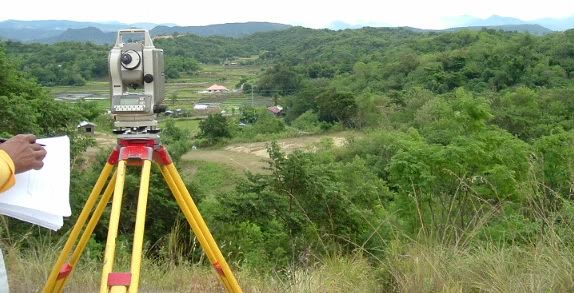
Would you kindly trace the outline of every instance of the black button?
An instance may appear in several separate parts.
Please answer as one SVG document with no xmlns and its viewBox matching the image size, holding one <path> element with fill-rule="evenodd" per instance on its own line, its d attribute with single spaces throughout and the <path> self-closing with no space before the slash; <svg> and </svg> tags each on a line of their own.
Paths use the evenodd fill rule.
<svg viewBox="0 0 574 293">
<path fill-rule="evenodd" d="M 149 83 L 153 82 L 153 75 L 150 74 L 146 74 L 144 77 L 144 81 L 147 83 Z"/>
</svg>

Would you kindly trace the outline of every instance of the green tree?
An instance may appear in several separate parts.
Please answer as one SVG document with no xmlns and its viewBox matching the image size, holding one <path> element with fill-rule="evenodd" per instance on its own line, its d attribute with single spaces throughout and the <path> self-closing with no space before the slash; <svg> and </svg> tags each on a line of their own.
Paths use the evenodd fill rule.
<svg viewBox="0 0 574 293">
<path fill-rule="evenodd" d="M 331 122 L 340 122 L 347 126 L 354 126 L 354 119 L 358 108 L 354 97 L 351 93 L 341 92 L 332 89 L 322 93 L 315 98 L 317 103 L 319 117 L 322 121 Z"/>
<path fill-rule="evenodd" d="M 203 120 L 199 123 L 200 132 L 198 137 L 207 139 L 209 144 L 213 144 L 219 141 L 224 138 L 230 138 L 231 136 L 228 123 L 227 118 L 221 114 L 210 114 L 207 119 Z"/>
<path fill-rule="evenodd" d="M 271 96 L 276 94 L 281 95 L 290 95 L 296 93 L 299 89 L 301 84 L 299 75 L 289 67 L 285 65 L 276 65 L 266 70 L 262 77 L 259 80 L 256 87 L 259 92 L 263 95 L 267 96 Z"/>
</svg>

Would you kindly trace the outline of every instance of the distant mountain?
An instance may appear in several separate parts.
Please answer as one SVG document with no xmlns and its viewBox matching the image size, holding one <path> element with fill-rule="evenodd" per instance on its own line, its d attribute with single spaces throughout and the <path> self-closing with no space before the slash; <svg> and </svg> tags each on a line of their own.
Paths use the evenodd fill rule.
<svg viewBox="0 0 574 293">
<path fill-rule="evenodd" d="M 441 31 L 448 31 L 452 32 L 457 31 L 468 29 L 472 30 L 491 29 L 504 31 L 515 32 L 527 32 L 534 35 L 542 35 L 554 32 L 547 28 L 537 24 L 517 24 L 515 25 L 503 25 L 481 26 L 474 26 L 460 27 L 447 29 Z"/>
<path fill-rule="evenodd" d="M 482 27 L 502 26 L 509 25 L 515 25 L 528 24 L 533 22 L 526 22 L 517 18 L 500 16 L 496 15 L 493 15 L 485 19 L 471 18 L 464 23 L 457 24 L 458 27 L 467 27 L 471 26 Z"/>
<path fill-rule="evenodd" d="M 145 23 L 128 24 L 117 22 L 106 22 L 102 23 L 94 22 L 83 22 L 63 20 L 36 20 L 32 21 L 10 20 L 0 21 L 0 28 L 4 28 L 8 29 L 17 30 L 25 29 L 30 30 L 43 30 L 64 31 L 68 29 L 79 29 L 89 27 L 94 27 L 99 29 L 102 31 L 115 31 L 127 28 L 134 27 L 150 29 L 158 25 L 159 24 Z"/>
<path fill-rule="evenodd" d="M 113 44 L 115 41 L 118 32 L 103 32 L 99 29 L 95 27 L 86 27 L 88 28 L 73 29 L 69 29 L 60 34 L 59 35 L 47 38 L 34 40 L 37 42 L 53 44 L 53 43 L 69 41 L 78 42 L 89 42 L 97 44 Z"/>
<path fill-rule="evenodd" d="M 35 40 L 40 39 L 54 37 L 62 33 L 64 31 L 58 30 L 45 29 L 25 28 L 19 28 L 15 29 L 11 28 L 0 27 L 0 40 L 4 39 L 8 40 L 12 40 L 24 42 L 31 42 Z"/>
<path fill-rule="evenodd" d="M 535 21 L 537 23 L 543 26 L 553 30 L 560 31 L 566 30 L 574 28 L 574 16 L 571 17 L 558 19 L 548 18 L 539 19 Z"/>
<path fill-rule="evenodd" d="M 549 29 L 539 25 L 525 24 L 520 24 L 518 25 L 509 25 L 487 26 L 471 26 L 459 27 L 451 28 L 443 30 L 432 30 L 424 29 L 409 27 L 403 27 L 403 28 L 413 32 L 419 33 L 432 32 L 454 32 L 464 30 L 475 30 L 490 29 L 503 31 L 514 32 L 527 32 L 534 35 L 542 35 L 554 32 Z"/>
<path fill-rule="evenodd" d="M 4 39 L 25 42 L 53 43 L 67 41 L 90 42 L 101 44 L 109 44 L 114 42 L 117 31 L 121 29 L 132 28 L 144 28 L 150 30 L 151 36 L 168 35 L 175 33 L 184 34 L 194 34 L 202 36 L 209 36 L 214 35 L 232 37 L 239 37 L 259 32 L 263 32 L 287 29 L 292 26 L 277 23 L 259 22 L 233 23 L 199 26 L 178 26 L 158 25 L 150 23 L 141 23 L 127 24 L 116 22 L 103 23 L 83 22 L 79 22 L 63 20 L 48 20 L 30 21 L 9 20 L 0 22 L 0 39 Z"/>
<path fill-rule="evenodd" d="M 358 29 L 366 27 L 393 27 L 390 24 L 382 22 L 366 22 L 359 24 L 351 24 L 341 21 L 334 21 L 329 24 L 329 29 L 334 30 L 354 29 Z"/>
<path fill-rule="evenodd" d="M 354 29 L 359 29 L 365 26 L 363 25 L 355 25 L 351 24 L 341 21 L 335 21 L 331 23 L 330 22 L 329 29 L 335 30 Z"/>
<path fill-rule="evenodd" d="M 244 36 L 259 32 L 265 32 L 289 29 L 292 26 L 278 23 L 260 22 L 246 22 L 244 23 L 234 23 L 218 24 L 202 26 L 175 26 L 171 27 L 165 26 L 158 26 L 151 30 L 151 34 L 155 36 L 160 35 L 168 35 L 176 33 L 179 34 L 193 34 L 203 36 L 215 36 L 238 37 Z"/>
<path fill-rule="evenodd" d="M 118 30 L 128 28 L 144 28 L 149 30 L 152 36 L 179 34 L 194 34 L 202 36 L 215 36 L 240 37 L 260 32 L 276 31 L 288 29 L 290 25 L 266 22 L 251 22 L 218 24 L 202 26 L 177 26 L 170 24 L 137 23 L 129 24 L 114 22 L 97 23 L 93 22 L 82 22 L 63 20 L 43 20 L 31 21 L 8 20 L 0 22 L 0 40 L 11 40 L 25 42 L 53 43 L 67 41 L 91 42 L 101 44 L 109 44 L 115 42 L 115 34 Z M 530 21 L 526 21 L 515 18 L 494 15 L 484 19 L 466 15 L 450 17 L 444 19 L 452 28 L 444 31 L 455 31 L 463 29 L 480 29 L 485 28 L 509 31 L 527 32 L 538 35 L 548 34 L 554 30 L 560 31 L 574 28 L 574 17 L 560 19 L 548 18 Z M 374 27 L 381 27 L 392 26 L 382 23 L 371 23 L 351 24 L 340 21 L 334 21 L 329 26 L 332 30 L 355 29 L 367 26 Z M 444 30 L 432 30 L 413 28 L 406 28 L 413 31 L 442 31 Z"/>
<path fill-rule="evenodd" d="M 442 19 L 449 27 L 457 30 L 464 27 L 476 27 L 480 29 L 484 27 L 496 29 L 515 31 L 528 31 L 536 34 L 547 33 L 546 28 L 553 31 L 562 31 L 574 28 L 574 16 L 566 18 L 545 18 L 525 21 L 517 18 L 494 15 L 484 19 L 466 15 L 461 15 L 459 16 L 451 16 L 443 18 Z M 377 27 L 393 27 L 393 25 L 387 24 L 376 25 L 365 23 L 355 24 L 351 24 L 340 21 L 334 21 L 328 27 L 333 30 L 352 29 L 368 26 Z M 546 29 L 543 29 L 532 27 L 529 29 L 525 29 L 528 27 L 511 27 L 518 25 L 539 25 Z M 443 31 L 431 29 L 418 28 L 419 31 Z M 408 29 L 415 30 L 414 28 L 408 26 Z"/>
<path fill-rule="evenodd" d="M 463 27 L 476 26 L 485 27 L 498 26 L 515 25 L 536 24 L 548 29 L 555 31 L 561 31 L 574 28 L 574 17 L 562 18 L 546 18 L 530 20 L 527 21 L 515 18 L 494 15 L 484 19 L 477 18 L 470 16 L 466 16 L 450 18 L 445 19 L 454 27 Z"/>
<path fill-rule="evenodd" d="M 61 40 L 70 40 L 78 38 L 78 32 L 74 31 L 89 28 L 95 28 L 103 32 L 114 32 L 120 29 L 134 27 L 150 29 L 158 25 L 156 24 L 143 23 L 133 24 L 127 24 L 116 22 L 104 23 L 86 22 L 82 22 L 63 20 L 42 20 L 32 21 L 10 20 L 0 21 L 0 39 L 6 39 L 25 42 L 52 42 Z M 71 34 L 75 36 L 60 36 L 63 34 Z M 81 38 L 77 40 L 87 41 L 90 40 Z M 66 31 L 71 30 L 71 32 Z"/>
</svg>

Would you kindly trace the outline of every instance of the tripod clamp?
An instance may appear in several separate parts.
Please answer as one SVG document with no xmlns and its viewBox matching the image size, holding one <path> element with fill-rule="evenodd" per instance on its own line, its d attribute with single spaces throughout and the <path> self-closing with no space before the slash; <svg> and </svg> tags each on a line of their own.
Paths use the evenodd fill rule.
<svg viewBox="0 0 574 293">
<path fill-rule="evenodd" d="M 149 160 L 158 163 L 160 166 L 172 164 L 173 162 L 166 149 L 161 145 L 159 136 L 155 134 L 139 134 L 137 135 L 119 135 L 117 141 L 117 145 L 116 147 L 108 159 L 108 163 L 115 165 L 121 160 L 125 160 L 128 166 L 142 166 L 144 161 Z"/>
</svg>

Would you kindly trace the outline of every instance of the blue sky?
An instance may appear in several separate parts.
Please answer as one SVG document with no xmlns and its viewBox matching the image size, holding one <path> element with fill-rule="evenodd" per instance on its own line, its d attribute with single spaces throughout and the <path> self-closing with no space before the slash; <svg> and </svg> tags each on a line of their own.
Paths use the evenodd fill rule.
<svg viewBox="0 0 574 293">
<path fill-rule="evenodd" d="M 14 0 L 3 4 L 0 10 L 0 20 L 13 19 L 23 20 L 62 19 L 82 21 L 118 21 L 126 23 L 144 22 L 161 23 L 172 23 L 180 25 L 201 25 L 236 22 L 255 21 L 266 21 L 317 28 L 329 27 L 334 21 L 341 21 L 350 24 L 378 26 L 407 26 L 438 29 L 453 26 L 453 17 L 465 15 L 483 18 L 493 15 L 509 16 L 527 20 L 550 17 L 555 18 L 563 18 L 574 15 L 574 0 L 519 1 L 513 0 L 483 0 L 479 1 L 451 0 L 436 0 L 432 1 L 410 0 L 382 1 L 370 0 L 334 1 L 292 0 L 252 0 L 232 1 L 228 0 L 210 1 L 139 0 L 135 1 L 100 0 L 96 1 L 61 0 L 40 1 Z"/>
</svg>

